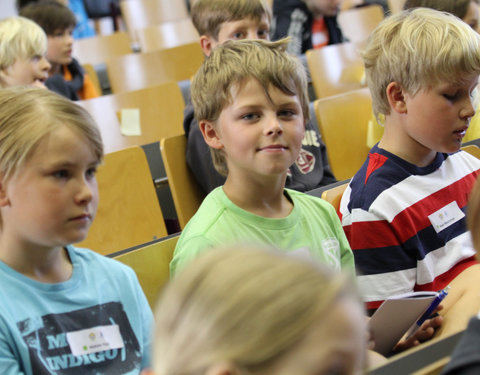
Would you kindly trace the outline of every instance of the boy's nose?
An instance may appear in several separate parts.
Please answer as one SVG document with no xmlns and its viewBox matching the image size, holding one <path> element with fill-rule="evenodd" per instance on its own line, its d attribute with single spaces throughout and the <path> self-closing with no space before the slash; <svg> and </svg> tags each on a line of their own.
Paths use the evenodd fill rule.
<svg viewBox="0 0 480 375">
<path fill-rule="evenodd" d="M 466 104 L 462 109 L 460 113 L 460 117 L 465 120 L 469 119 L 474 116 L 476 111 L 475 110 L 474 104 L 472 99 L 470 99 L 466 101 Z"/>
<path fill-rule="evenodd" d="M 41 68 L 42 71 L 46 71 L 47 72 L 51 69 L 51 65 L 48 61 L 44 56 L 42 56 L 40 64 Z"/>
<path fill-rule="evenodd" d="M 283 133 L 283 127 L 281 122 L 276 116 L 266 117 L 265 132 L 265 134 L 270 135 L 279 135 Z"/>
</svg>

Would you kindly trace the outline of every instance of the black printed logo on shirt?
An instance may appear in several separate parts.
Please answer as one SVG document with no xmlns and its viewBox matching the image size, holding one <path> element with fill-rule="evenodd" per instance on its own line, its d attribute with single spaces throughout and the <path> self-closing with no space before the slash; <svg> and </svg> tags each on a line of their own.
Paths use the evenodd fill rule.
<svg viewBox="0 0 480 375">
<path fill-rule="evenodd" d="M 36 375 L 51 374 L 73 375 L 106 374 L 118 375 L 127 373 L 136 369 L 140 369 L 141 363 L 141 355 L 140 346 L 121 303 L 117 302 L 108 303 L 70 312 L 58 314 L 49 314 L 34 319 L 30 318 L 16 324 L 21 333 L 29 351 L 32 369 L 32 373 Z M 118 325 L 124 344 L 124 348 L 101 351 L 95 353 L 73 356 L 67 340 L 67 332 L 73 332 L 93 327 Z"/>
</svg>

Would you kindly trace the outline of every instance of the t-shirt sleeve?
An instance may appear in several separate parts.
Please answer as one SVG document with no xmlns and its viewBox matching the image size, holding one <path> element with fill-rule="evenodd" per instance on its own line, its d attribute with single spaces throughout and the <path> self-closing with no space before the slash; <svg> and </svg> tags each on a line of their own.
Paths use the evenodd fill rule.
<svg viewBox="0 0 480 375">
<path fill-rule="evenodd" d="M 170 277 L 173 277 L 178 271 L 184 267 L 194 259 L 200 253 L 205 251 L 209 248 L 213 246 L 212 242 L 202 236 L 193 236 L 195 237 L 184 238 L 180 237 L 179 241 L 175 249 L 172 260 L 170 263 Z"/>
<path fill-rule="evenodd" d="M 23 375 L 26 373 L 20 368 L 19 361 L 20 353 L 15 353 L 15 349 L 13 348 L 13 344 L 14 340 L 10 336 L 10 332 L 4 323 L 3 319 L 0 319 L 0 374 L 5 375 Z M 26 355 L 28 356 L 28 352 Z"/>
</svg>

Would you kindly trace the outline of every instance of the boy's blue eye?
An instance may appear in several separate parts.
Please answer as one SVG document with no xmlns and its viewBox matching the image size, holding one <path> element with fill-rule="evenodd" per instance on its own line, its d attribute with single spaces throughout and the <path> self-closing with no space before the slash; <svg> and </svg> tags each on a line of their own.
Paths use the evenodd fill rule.
<svg viewBox="0 0 480 375">
<path fill-rule="evenodd" d="M 66 170 L 59 170 L 55 172 L 54 171 L 53 176 L 56 178 L 62 179 L 70 177 L 69 176 L 69 172 Z"/>
<path fill-rule="evenodd" d="M 260 30 L 259 29 L 258 34 L 259 39 L 267 39 L 269 35 L 269 31 L 267 30 Z"/>
<path fill-rule="evenodd" d="M 91 178 L 96 176 L 97 168 L 95 167 L 91 167 L 93 168 L 89 168 L 86 172 L 87 177 Z"/>
<path fill-rule="evenodd" d="M 240 117 L 244 120 L 251 121 L 258 119 L 259 116 L 257 114 L 251 113 L 247 113 L 249 114 L 245 114 Z"/>
<path fill-rule="evenodd" d="M 243 39 L 244 37 L 244 36 L 243 32 L 237 32 L 233 34 L 233 38 L 236 39 Z"/>
</svg>

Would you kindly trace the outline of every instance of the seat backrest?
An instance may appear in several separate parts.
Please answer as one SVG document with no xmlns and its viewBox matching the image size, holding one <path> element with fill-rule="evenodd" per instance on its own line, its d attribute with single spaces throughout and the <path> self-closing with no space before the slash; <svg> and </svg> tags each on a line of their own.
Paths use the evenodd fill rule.
<svg viewBox="0 0 480 375">
<path fill-rule="evenodd" d="M 310 72 L 313 86 L 315 94 L 318 99 L 365 87 L 363 62 L 356 46 L 352 43 L 341 43 L 323 47 L 319 49 L 307 50 L 306 55 L 307 64 Z"/>
<path fill-rule="evenodd" d="M 194 215 L 201 203 L 204 197 L 203 193 L 187 165 L 186 158 L 186 152 L 187 140 L 184 134 L 172 137 L 162 139 L 160 143 L 161 152 L 167 176 L 168 182 L 174 203 L 180 227 L 182 230 L 190 218 Z"/>
<path fill-rule="evenodd" d="M 387 0 L 387 3 L 391 14 L 394 14 L 402 11 L 405 3 L 405 0 Z"/>
<path fill-rule="evenodd" d="M 126 28 L 132 40 L 135 40 L 136 36 L 136 30 L 165 22 L 174 21 L 190 17 L 185 0 L 121 0 L 120 5 L 121 13 L 125 23 Z"/>
<path fill-rule="evenodd" d="M 141 53 L 134 53 L 109 59 L 106 63 L 108 77 L 111 87 L 113 93 L 136 90 L 147 87 L 164 83 L 170 81 L 174 82 L 191 79 L 203 62 L 204 56 L 199 43 L 195 42 L 171 48 Z"/>
<path fill-rule="evenodd" d="M 357 43 L 365 42 L 368 37 L 374 29 L 384 18 L 384 11 L 381 5 L 377 4 L 373 4 L 341 11 L 338 13 L 338 22 L 343 34 L 350 42 Z"/>
<path fill-rule="evenodd" d="M 461 149 L 467 152 L 480 159 L 480 147 L 476 146 L 478 145 L 471 144 L 470 145 L 466 145 L 461 147 Z"/>
<path fill-rule="evenodd" d="M 342 180 L 350 178 L 358 171 L 363 163 L 366 159 L 369 150 L 366 144 L 368 122 L 371 118 L 372 110 L 371 96 L 368 88 L 363 88 L 334 96 L 316 100 L 314 104 L 315 112 L 320 132 L 325 143 L 330 164 L 333 173 L 338 180 Z"/>
<path fill-rule="evenodd" d="M 131 267 L 135 271 L 141 286 L 152 309 L 154 308 L 156 301 L 161 290 L 168 281 L 170 277 L 169 268 L 169 264 L 173 256 L 173 252 L 180 234 L 177 234 L 149 243 L 119 252 L 118 254 L 112 254 L 113 258 Z"/>
<path fill-rule="evenodd" d="M 81 64 L 90 64 L 95 65 L 105 63 L 109 58 L 128 54 L 132 52 L 130 39 L 127 33 L 119 31 L 109 35 L 99 35 L 87 38 L 77 39 L 74 41 L 73 50 L 73 55 L 78 59 Z"/>
<path fill-rule="evenodd" d="M 105 255 L 166 236 L 167 232 L 146 157 L 144 152 L 138 145 L 105 155 L 104 163 L 98 169 L 97 177 L 99 194 L 99 203 L 97 213 L 86 239 L 78 244 L 79 247 L 86 247 Z"/>
<path fill-rule="evenodd" d="M 98 75 L 93 65 L 91 64 L 82 64 L 82 66 L 85 72 L 90 78 L 97 92 L 100 94 L 102 93 L 102 89 Z"/>
<path fill-rule="evenodd" d="M 97 98 L 77 102 L 93 116 L 100 128 L 106 152 L 116 151 L 134 145 L 142 145 L 159 141 L 163 138 L 184 133 L 183 126 L 183 120 L 184 100 L 179 86 L 174 82 L 169 82 L 164 84 L 133 91 L 101 96 Z M 140 121 L 141 135 L 122 136 L 120 114 L 123 109 L 138 109 L 140 114 Z"/>
<path fill-rule="evenodd" d="M 322 193 L 321 198 L 325 200 L 334 206 L 336 212 L 339 212 L 340 204 L 343 194 L 347 187 L 349 183 L 350 182 L 345 182 L 345 183 L 334 187 L 330 189 L 326 190 Z"/>
<path fill-rule="evenodd" d="M 169 48 L 191 43 L 199 43 L 199 35 L 194 26 L 190 18 L 186 18 L 181 20 L 168 22 L 136 30 L 137 38 L 141 52 L 148 52 L 160 49 Z"/>
</svg>

